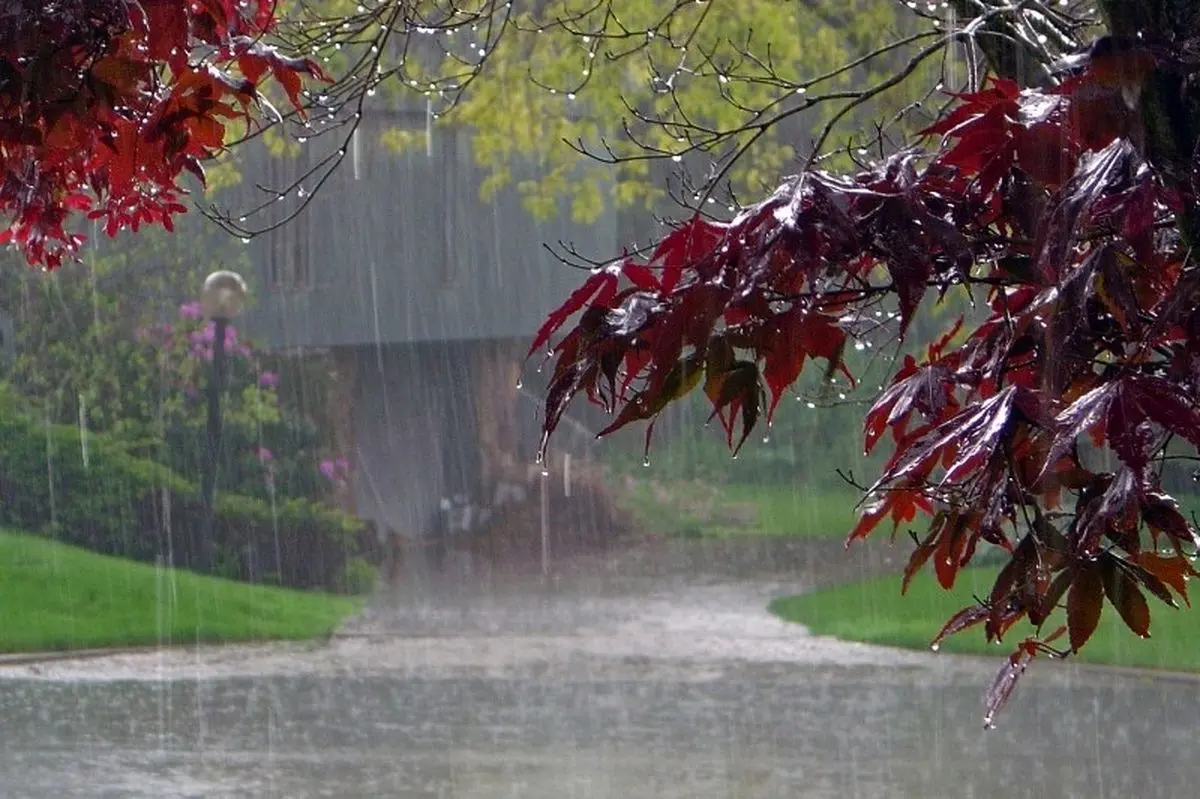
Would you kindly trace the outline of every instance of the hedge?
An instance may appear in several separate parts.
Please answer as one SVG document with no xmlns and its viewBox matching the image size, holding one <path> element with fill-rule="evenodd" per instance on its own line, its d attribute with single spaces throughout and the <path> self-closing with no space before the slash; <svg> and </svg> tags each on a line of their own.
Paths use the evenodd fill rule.
<svg viewBox="0 0 1200 799">
<path fill-rule="evenodd" d="M 43 534 L 63 542 L 107 554 L 148 562 L 162 562 L 200 571 L 201 506 L 198 486 L 162 465 L 127 453 L 118 441 L 62 425 L 48 425 L 29 410 L 9 391 L 0 385 L 0 524 Z M 242 495 L 218 493 L 214 523 L 214 573 L 231 578 L 296 587 L 349 591 L 362 590 L 368 581 L 362 557 L 373 553 L 370 526 L 347 514 L 307 500 L 289 499 L 275 505 Z"/>
</svg>

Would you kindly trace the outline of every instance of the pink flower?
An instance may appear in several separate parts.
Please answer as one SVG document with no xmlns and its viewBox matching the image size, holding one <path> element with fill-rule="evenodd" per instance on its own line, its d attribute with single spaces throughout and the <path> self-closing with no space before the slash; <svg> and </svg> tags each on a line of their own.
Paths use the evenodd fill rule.
<svg viewBox="0 0 1200 799">
<path fill-rule="evenodd" d="M 179 307 L 179 315 L 184 318 L 189 319 L 201 319 L 204 315 L 203 309 L 201 303 L 197 301 L 182 304 Z"/>
<path fill-rule="evenodd" d="M 210 322 L 202 328 L 189 333 L 188 338 L 191 343 L 190 352 L 193 357 L 205 360 L 211 360 L 213 356 L 213 345 L 215 341 L 215 324 Z M 225 341 L 226 351 L 235 354 L 249 355 L 249 348 L 239 344 L 236 329 L 230 326 L 226 328 Z"/>
<path fill-rule="evenodd" d="M 190 353 L 192 357 L 204 360 L 212 360 L 213 354 L 211 346 L 204 343 L 202 339 L 193 337 L 190 348 Z"/>
<path fill-rule="evenodd" d="M 279 374 L 269 371 L 264 371 L 259 375 L 258 382 L 259 386 L 263 388 L 273 388 L 279 386 Z"/>
<path fill-rule="evenodd" d="M 319 470 L 324 477 L 332 482 L 342 484 L 348 478 L 350 470 L 350 466 L 348 461 L 345 457 L 339 456 L 335 458 L 322 460 L 319 465 Z"/>
</svg>

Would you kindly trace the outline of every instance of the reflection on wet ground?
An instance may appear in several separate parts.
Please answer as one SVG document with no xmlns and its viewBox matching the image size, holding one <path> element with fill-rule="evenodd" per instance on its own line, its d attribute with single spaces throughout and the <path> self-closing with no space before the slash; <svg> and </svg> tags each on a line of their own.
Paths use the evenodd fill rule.
<svg viewBox="0 0 1200 799">
<path fill-rule="evenodd" d="M 1193 752 L 1193 681 L 1125 676 L 1060 665 L 1035 666 L 995 732 L 981 730 L 981 692 L 996 662 L 879 649 L 814 638 L 765 614 L 770 597 L 798 589 L 797 583 L 709 576 L 621 578 L 585 568 L 551 583 L 535 578 L 416 585 L 384 595 L 337 639 L 321 644 L 142 653 L 93 660 L 12 666 L 0 670 L 4 797 L 358 797 L 580 799 L 595 797 L 1020 797 L 1187 796 L 1200 774 Z"/>
</svg>

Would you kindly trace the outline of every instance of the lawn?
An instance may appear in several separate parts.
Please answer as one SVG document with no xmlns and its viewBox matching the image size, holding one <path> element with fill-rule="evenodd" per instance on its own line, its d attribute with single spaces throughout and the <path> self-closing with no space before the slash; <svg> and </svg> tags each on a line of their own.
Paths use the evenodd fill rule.
<svg viewBox="0 0 1200 799">
<path fill-rule="evenodd" d="M 769 609 L 785 620 L 802 623 L 814 633 L 849 640 L 927 650 L 929 642 L 953 613 L 972 602 L 972 594 L 983 596 L 989 592 L 997 569 L 980 567 L 962 571 L 951 592 L 945 592 L 928 573 L 919 574 L 904 597 L 900 595 L 901 575 L 856 582 L 807 594 L 776 599 Z M 1105 605 L 1098 630 L 1079 655 L 1082 661 L 1112 665 L 1200 671 L 1200 616 L 1185 607 L 1177 611 L 1150 597 L 1152 616 L 1150 640 L 1139 639 L 1126 628 L 1113 607 Z M 941 647 L 942 652 L 996 655 L 1007 650 L 985 642 L 981 625 L 948 638 Z M 1028 623 L 1014 627 L 1006 639 L 1015 643 L 1031 632 Z M 1058 617 L 1051 617 L 1047 633 L 1063 621 Z"/>
<path fill-rule="evenodd" d="M 818 491 L 785 484 L 708 485 L 696 482 L 665 484 L 643 482 L 624 494 L 624 504 L 646 531 L 696 537 L 717 537 L 746 535 L 812 537 L 843 537 L 853 527 L 855 516 L 854 506 L 859 498 L 849 490 Z"/>
<path fill-rule="evenodd" d="M 345 617 L 361 608 L 360 599 L 250 585 L 108 557 L 36 537 L 0 531 L 0 652 L 14 652 L 144 645 L 247 641 L 274 639 L 306 639 L 329 634 Z"/>
</svg>

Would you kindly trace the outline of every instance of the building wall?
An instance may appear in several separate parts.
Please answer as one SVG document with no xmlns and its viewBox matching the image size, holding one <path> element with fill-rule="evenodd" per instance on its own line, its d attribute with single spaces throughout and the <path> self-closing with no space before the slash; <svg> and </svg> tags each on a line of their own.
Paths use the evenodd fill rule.
<svg viewBox="0 0 1200 799">
<path fill-rule="evenodd" d="M 544 317 L 579 283 L 580 271 L 565 265 L 542 246 L 562 241 L 595 258 L 608 258 L 619 252 L 615 212 L 592 224 L 574 224 L 565 210 L 556 220 L 536 221 L 522 205 L 516 183 L 536 173 L 534 164 L 511 164 L 512 184 L 487 202 L 478 194 L 485 172 L 474 164 L 467 138 L 451 130 L 433 130 L 424 146 L 398 152 L 379 143 L 379 134 L 396 119 L 366 120 L 347 156 L 299 219 L 250 241 L 248 248 L 255 266 L 256 303 L 244 324 L 277 347 L 297 348 L 531 336 Z M 285 187 L 326 152 L 331 141 L 323 146 L 310 141 L 297 159 L 275 159 L 251 152 L 243 169 L 243 186 Z M 270 204 L 265 220 L 285 215 L 297 201 L 294 191 L 284 201 Z"/>
</svg>

